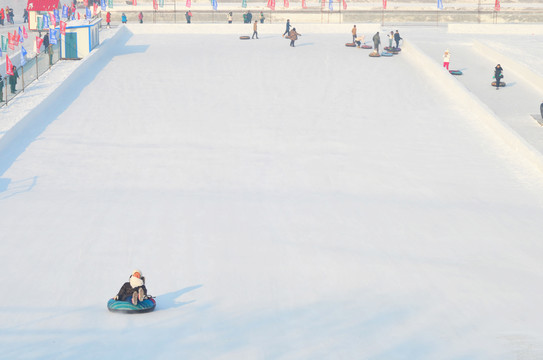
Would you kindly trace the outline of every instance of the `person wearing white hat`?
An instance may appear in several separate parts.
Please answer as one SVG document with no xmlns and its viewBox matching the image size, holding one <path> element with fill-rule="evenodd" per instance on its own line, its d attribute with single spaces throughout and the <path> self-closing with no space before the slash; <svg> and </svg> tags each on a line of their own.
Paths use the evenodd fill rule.
<svg viewBox="0 0 543 360">
<path fill-rule="evenodd" d="M 129 281 L 124 283 L 118 293 L 114 298 L 115 300 L 126 301 L 131 301 L 133 305 L 137 305 L 139 300 L 140 302 L 147 298 L 147 290 L 145 284 L 145 279 L 140 269 L 135 269 L 129 278 Z"/>
<path fill-rule="evenodd" d="M 448 71 L 449 69 L 450 57 L 451 55 L 448 49 L 447 49 L 444 54 L 443 57 L 443 67 L 445 67 Z"/>
</svg>

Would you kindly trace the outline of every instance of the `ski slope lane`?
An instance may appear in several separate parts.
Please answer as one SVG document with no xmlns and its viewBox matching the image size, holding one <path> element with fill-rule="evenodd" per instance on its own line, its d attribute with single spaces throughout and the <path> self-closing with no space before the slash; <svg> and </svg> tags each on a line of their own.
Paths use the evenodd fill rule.
<svg viewBox="0 0 543 360">
<path fill-rule="evenodd" d="M 344 47 L 349 36 L 305 33 L 293 48 L 280 36 L 262 36 L 261 40 L 243 41 L 232 35 L 137 34 L 128 37 L 121 47 L 111 47 L 89 66 L 90 74 L 80 73 L 69 81 L 73 96 L 52 98 L 59 107 L 45 128 L 34 129 L 26 147 L 14 159 L 4 160 L 2 179 L 10 180 L 0 195 L 1 263 L 7 273 L 3 283 L 9 295 L 1 298 L 0 346 L 3 358 L 90 359 L 125 356 L 128 351 L 144 358 L 297 359 L 332 358 L 415 359 L 506 359 L 516 351 L 530 351 L 539 357 L 542 264 L 539 220 L 543 214 L 543 175 L 447 98 L 447 90 L 427 80 L 403 54 L 390 58 L 370 58 L 367 51 Z M 106 304 L 136 267 L 143 269 L 149 292 L 157 297 L 157 311 L 140 317 L 107 313 Z"/>
</svg>

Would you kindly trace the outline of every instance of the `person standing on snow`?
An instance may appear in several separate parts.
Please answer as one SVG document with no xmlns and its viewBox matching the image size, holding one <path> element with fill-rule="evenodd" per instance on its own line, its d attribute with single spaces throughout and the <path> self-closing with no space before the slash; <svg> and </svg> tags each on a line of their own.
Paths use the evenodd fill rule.
<svg viewBox="0 0 543 360">
<path fill-rule="evenodd" d="M 9 75 L 9 82 L 11 89 L 11 93 L 14 94 L 16 93 L 16 88 L 17 80 L 19 77 L 18 72 L 16 66 L 13 66 L 12 69 L 13 75 Z"/>
<path fill-rule="evenodd" d="M 381 44 L 379 32 L 376 32 L 376 33 L 373 37 L 374 48 L 376 53 L 379 53 L 379 45 Z"/>
<path fill-rule="evenodd" d="M 140 14 L 139 12 L 138 17 L 140 24 L 144 23 L 143 22 L 143 14 L 140 10 Z"/>
<path fill-rule="evenodd" d="M 352 29 L 353 43 L 355 43 L 357 36 L 357 32 L 356 25 L 354 25 Z"/>
<path fill-rule="evenodd" d="M 443 57 L 443 67 L 445 67 L 448 71 L 449 69 L 450 57 L 451 55 L 448 49 L 447 49 L 444 54 Z"/>
<path fill-rule="evenodd" d="M 401 39 L 402 41 L 402 39 L 397 29 L 396 32 L 394 35 L 394 39 L 396 43 L 396 48 L 400 49 L 399 48 L 399 43 Z"/>
<path fill-rule="evenodd" d="M 254 39 L 255 35 L 257 40 L 258 38 L 257 26 L 257 22 L 255 19 L 253 26 L 253 30 L 252 39 Z"/>
<path fill-rule="evenodd" d="M 503 76 L 502 71 L 503 73 L 503 69 L 500 64 L 497 64 L 496 68 L 495 66 L 495 73 L 494 77 L 496 81 L 496 90 L 498 90 L 500 86 L 500 81 Z"/>
<path fill-rule="evenodd" d="M 389 48 L 392 48 L 393 46 L 394 37 L 394 33 L 392 30 L 389 35 L 386 36 L 389 38 Z"/>
<path fill-rule="evenodd" d="M 291 24 L 290 26 L 290 21 L 291 20 L 287 19 L 286 26 L 286 31 L 284 32 L 283 37 L 285 37 L 285 35 L 289 35 L 290 34 L 290 30 Z"/>
<path fill-rule="evenodd" d="M 294 42 L 295 44 L 295 40 L 296 40 L 299 38 L 297 37 L 302 35 L 296 32 L 296 28 L 294 28 L 289 32 L 289 36 L 288 37 L 291 41 L 290 45 L 291 47 L 295 47 Z"/>
<path fill-rule="evenodd" d="M 142 274 L 141 270 L 135 269 L 129 279 L 129 281 L 124 283 L 118 293 L 114 298 L 114 300 L 119 301 L 131 301 L 133 305 L 137 305 L 138 301 L 140 302 L 147 298 L 147 290 L 145 284 L 145 279 Z"/>
</svg>

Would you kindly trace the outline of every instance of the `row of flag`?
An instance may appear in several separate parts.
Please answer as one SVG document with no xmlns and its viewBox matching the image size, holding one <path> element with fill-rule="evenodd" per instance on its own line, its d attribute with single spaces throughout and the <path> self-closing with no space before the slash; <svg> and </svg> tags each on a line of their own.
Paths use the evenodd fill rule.
<svg viewBox="0 0 543 360">
<path fill-rule="evenodd" d="M 500 11 L 501 6 L 500 5 L 500 0 L 495 0 L 495 5 L 494 7 L 495 11 Z M 439 9 L 443 9 L 443 1 L 441 0 L 437 0 L 437 8 Z M 386 9 L 387 7 L 387 0 L 383 0 L 383 9 Z M 344 4 L 344 8 L 346 8 L 345 6 Z M 332 8 L 329 9 L 332 10 Z"/>
</svg>

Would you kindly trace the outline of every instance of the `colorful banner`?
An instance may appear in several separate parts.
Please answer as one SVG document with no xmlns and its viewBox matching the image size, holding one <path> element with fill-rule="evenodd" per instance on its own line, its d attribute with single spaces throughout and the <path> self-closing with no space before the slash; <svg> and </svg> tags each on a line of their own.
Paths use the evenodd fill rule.
<svg viewBox="0 0 543 360">
<path fill-rule="evenodd" d="M 186 0 L 186 7 L 189 8 L 191 7 L 191 0 Z"/>
<path fill-rule="evenodd" d="M 284 0 L 284 8 L 289 8 L 289 0 Z"/>
<path fill-rule="evenodd" d="M 20 65 L 23 66 L 24 66 L 26 62 L 26 58 L 25 58 L 27 54 L 27 52 L 23 46 L 21 49 L 21 58 Z"/>
<path fill-rule="evenodd" d="M 43 16 L 43 28 L 47 29 L 47 28 L 51 27 L 50 26 L 49 16 L 46 14 L 45 14 Z"/>
<path fill-rule="evenodd" d="M 67 34 L 66 33 L 66 24 L 67 26 L 66 22 L 62 21 L 60 23 L 60 33 L 63 35 Z"/>
<path fill-rule="evenodd" d="M 443 9 L 443 7 L 442 0 L 438 0 L 437 3 L 437 8 L 439 9 Z"/>
<path fill-rule="evenodd" d="M 500 5 L 500 1 L 498 0 L 496 0 L 495 3 L 495 11 L 500 11 L 501 7 Z"/>
<path fill-rule="evenodd" d="M 87 7 L 86 10 L 86 19 L 89 20 L 92 18 L 92 14 L 91 13 L 90 8 Z"/>
<path fill-rule="evenodd" d="M 56 31 L 54 29 L 50 29 L 49 32 L 49 38 L 50 44 L 57 44 L 57 42 Z"/>
<path fill-rule="evenodd" d="M 98 5 L 95 1 L 93 4 L 93 15 L 96 15 L 97 13 Z"/>
<path fill-rule="evenodd" d="M 267 7 L 271 9 L 271 10 L 275 10 L 275 0 L 268 0 L 268 2 Z"/>
<path fill-rule="evenodd" d="M 137 0 L 133 0 L 133 6 L 137 6 Z"/>
<path fill-rule="evenodd" d="M 102 11 L 106 11 L 106 0 L 102 0 L 100 1 L 101 9 Z"/>
<path fill-rule="evenodd" d="M 216 11 L 218 7 L 218 5 L 217 0 L 213 0 L 212 4 L 213 6 L 213 10 L 214 10 Z"/>
<path fill-rule="evenodd" d="M 386 11 L 387 5 L 387 0 L 383 0 L 383 9 L 385 9 Z"/>
<path fill-rule="evenodd" d="M 13 71 L 13 67 L 12 63 L 7 54 L 6 55 L 6 74 L 10 75 L 14 75 Z"/>
<path fill-rule="evenodd" d="M 302 0 L 302 9 L 307 9 L 306 0 Z"/>
<path fill-rule="evenodd" d="M 333 11 L 333 0 L 329 0 L 329 10 L 332 11 Z"/>
<path fill-rule="evenodd" d="M 13 36 L 12 34 L 8 32 L 8 48 L 12 50 L 14 50 L 14 41 Z"/>
<path fill-rule="evenodd" d="M 62 14 L 62 18 L 68 18 L 68 9 L 69 9 L 67 5 L 63 5 Z"/>
<path fill-rule="evenodd" d="M 343 0 L 343 9 L 346 10 L 347 9 L 347 5 L 346 0 Z"/>
<path fill-rule="evenodd" d="M 36 53 L 38 53 L 39 55 L 41 47 L 43 43 L 43 39 L 38 36 L 36 38 Z"/>
<path fill-rule="evenodd" d="M 49 18 L 52 26 L 54 27 L 52 28 L 55 28 L 57 23 L 56 20 L 56 16 L 55 18 L 54 14 L 49 14 Z"/>
<path fill-rule="evenodd" d="M 155 11 L 158 10 L 158 4 L 157 0 L 153 0 L 153 8 Z"/>
<path fill-rule="evenodd" d="M 57 10 L 56 8 L 53 12 L 56 23 L 59 23 L 60 21 L 60 17 L 58 8 Z"/>
</svg>

